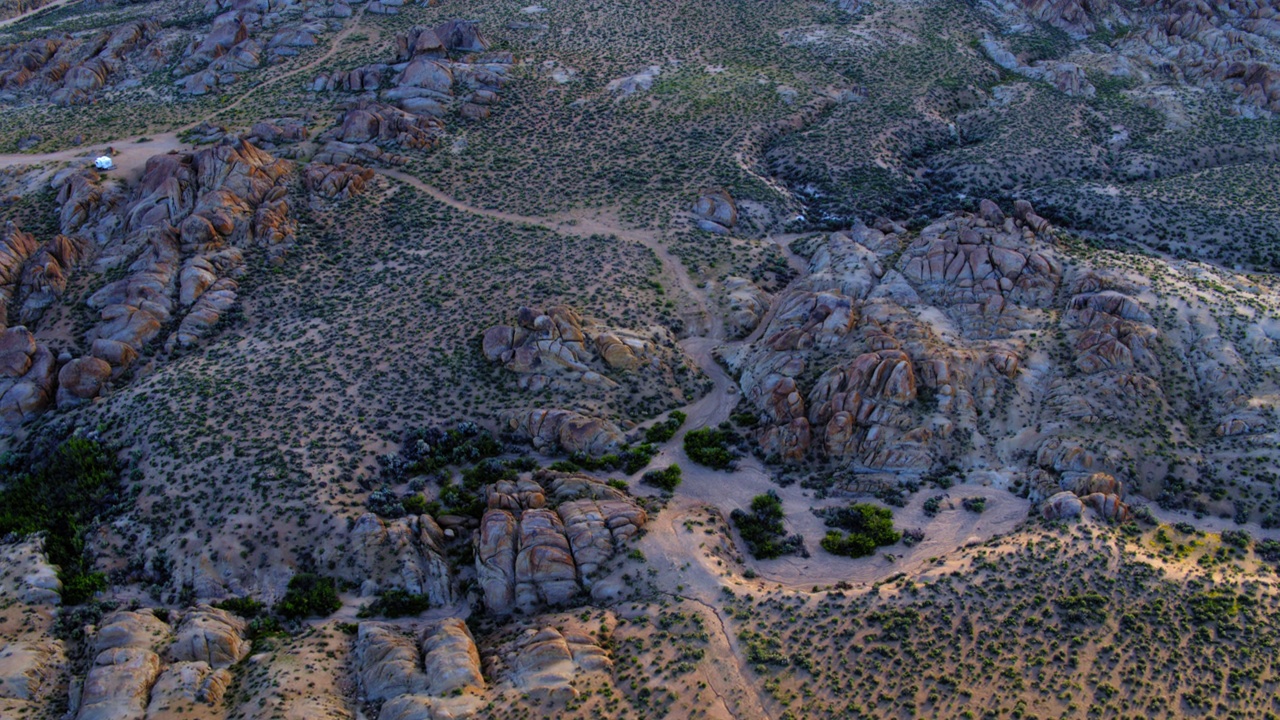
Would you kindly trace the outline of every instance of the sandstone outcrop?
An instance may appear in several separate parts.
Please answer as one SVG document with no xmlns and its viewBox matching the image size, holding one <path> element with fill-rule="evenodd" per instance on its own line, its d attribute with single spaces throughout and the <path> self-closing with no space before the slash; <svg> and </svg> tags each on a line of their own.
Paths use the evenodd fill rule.
<svg viewBox="0 0 1280 720">
<path fill-rule="evenodd" d="M 431 516 L 425 515 L 386 520 L 367 512 L 358 519 L 348 534 L 346 560 L 339 564 L 338 576 L 356 583 L 374 579 L 381 589 L 401 589 L 414 594 L 425 595 L 434 607 L 449 607 L 457 600 L 452 577 L 443 552 L 443 532 Z"/>
<path fill-rule="evenodd" d="M 132 648 L 121 648 L 99 652 L 84 683 L 77 720 L 144 720 L 149 699 L 150 690 L 159 675 L 160 663 L 158 656 L 152 650 Z"/>
<path fill-rule="evenodd" d="M 524 626 L 517 625 L 507 634 L 511 637 L 485 653 L 484 663 L 486 674 L 493 678 L 498 690 L 509 688 L 539 699 L 548 698 L 558 702 L 579 697 L 578 689 L 590 676 L 602 674 L 608 676 L 613 670 L 613 661 L 601 644 L 611 633 L 617 621 L 611 614 L 606 614 L 604 621 L 590 627 L 577 615 L 561 614 L 538 619 Z"/>
<path fill-rule="evenodd" d="M 85 678 L 76 720 L 144 720 L 152 687 L 161 673 L 161 660 L 153 648 L 167 641 L 170 627 L 149 612 L 119 611 L 105 618 L 94 643 L 95 655 L 93 664 Z"/>
<path fill-rule="evenodd" d="M 166 60 L 154 53 L 153 43 L 161 33 L 160 25 L 153 21 L 133 21 L 84 33 L 54 33 L 26 41 L 0 47 L 0 84 L 7 92 L 16 92 L 60 105 L 76 105 L 90 102 L 103 91 L 140 77 L 159 68 Z"/>
<path fill-rule="evenodd" d="M 1165 330 L 1153 308 L 1159 301 L 1148 276 L 1065 258 L 1052 226 L 1025 200 L 1006 210 L 989 201 L 979 203 L 979 213 L 945 215 L 913 236 L 887 223 L 835 233 L 812 249 L 808 274 L 777 294 L 758 338 L 726 355 L 746 401 L 761 422 L 753 432 L 763 454 L 785 461 L 824 460 L 839 473 L 919 472 L 951 462 L 1003 468 L 1038 502 L 1061 491 L 1075 491 L 1106 518 L 1124 518 L 1122 485 L 1126 482 L 1158 482 L 1167 467 L 1150 459 L 1134 442 L 1152 422 L 1178 437 L 1186 437 L 1168 385 L 1185 370 L 1194 373 L 1194 396 L 1223 442 L 1267 433 L 1274 425 L 1262 411 L 1242 409 L 1246 394 L 1253 408 L 1272 406 L 1264 396 L 1273 381 L 1257 382 L 1273 345 L 1259 327 L 1249 349 L 1229 340 L 1202 310 L 1164 318 L 1176 331 Z M 1204 287 L 1204 268 L 1193 268 L 1175 282 Z M 1187 358 L 1171 369 L 1164 358 Z"/>
<path fill-rule="evenodd" d="M 24 701 L 41 701 L 49 699 L 57 685 L 59 676 L 66 671 L 67 658 L 61 641 L 14 641 L 0 645 L 0 699 Z"/>
<path fill-rule="evenodd" d="M 423 630 L 420 645 L 423 657 L 423 668 L 428 680 L 427 693 L 441 697 L 458 693 L 483 692 L 486 684 L 480 669 L 480 657 L 473 637 L 465 622 L 458 618 L 447 618 L 434 623 Z"/>
<path fill-rule="evenodd" d="M 476 569 L 488 610 L 505 615 L 518 608 L 527 613 L 541 606 L 563 604 L 584 589 L 590 589 L 592 578 L 647 522 L 647 514 L 622 492 L 581 475 L 540 471 L 534 476 L 521 479 L 526 488 L 523 494 L 490 493 L 490 509 L 484 514 L 476 544 Z M 531 485 L 544 489 L 543 493 L 532 492 Z"/>
<path fill-rule="evenodd" d="M 728 317 L 726 321 L 727 328 L 734 337 L 745 337 L 755 330 L 766 314 L 773 300 L 770 295 L 745 278 L 730 276 L 725 279 L 724 288 L 728 303 Z"/>
<path fill-rule="evenodd" d="M 158 155 L 148 159 L 139 185 L 126 197 L 118 191 L 102 191 L 93 172 L 73 172 L 54 179 L 62 209 L 62 233 L 43 245 L 13 227 L 0 244 L 0 294 L 6 300 L 22 298 L 20 316 L 34 322 L 65 291 L 67 271 L 82 260 L 90 243 L 97 249 L 99 270 L 128 262 L 126 276 L 101 287 L 88 298 L 88 305 L 99 312 L 100 322 L 86 334 L 92 353 L 58 367 L 48 350 L 24 340 L 24 328 L 14 328 L 8 349 L 0 352 L 8 361 L 1 369 L 0 414 L 7 429 L 29 419 L 57 400 L 59 407 L 73 406 L 98 396 L 109 381 L 125 371 L 167 326 L 175 328 L 163 345 L 168 350 L 191 346 L 210 333 L 235 304 L 245 249 L 257 245 L 273 263 L 282 262 L 296 232 L 284 188 L 292 167 L 241 139 L 229 138 L 195 153 Z"/>
<path fill-rule="evenodd" d="M 31 332 L 24 326 L 15 326 L 0 333 L 0 431 L 8 433 L 15 427 L 37 416 L 48 408 L 56 399 L 58 371 L 56 359 L 47 346 L 36 342 Z"/>
<path fill-rule="evenodd" d="M 527 307 L 518 308 L 514 322 L 489 328 L 483 335 L 482 350 L 487 359 L 518 375 L 518 383 L 521 388 L 535 391 L 550 387 L 555 389 L 572 390 L 582 385 L 612 388 L 619 386 L 619 381 L 630 382 L 630 374 L 643 374 L 647 380 L 668 381 L 674 365 L 678 364 L 674 340 L 666 328 L 654 328 L 648 337 L 637 332 L 612 328 L 582 317 L 569 306 L 557 305 L 542 311 Z M 662 337 L 666 342 L 654 342 Z"/>
<path fill-rule="evenodd" d="M 313 92 L 346 92 L 375 94 L 379 102 L 376 113 L 364 106 L 361 113 L 346 115 L 341 132 L 331 136 L 335 140 L 350 143 L 393 140 L 402 147 L 426 147 L 434 144 L 434 138 L 442 129 L 439 119 L 452 112 L 466 119 L 481 119 L 489 116 L 491 107 L 499 102 L 501 89 L 508 79 L 513 60 L 510 53 L 486 53 L 488 45 L 475 22 L 451 20 L 434 27 L 415 27 L 396 37 L 397 56 L 394 64 L 376 63 L 316 77 L 310 86 Z M 373 132 L 375 124 L 384 127 L 389 116 L 397 126 L 419 126 L 430 139 L 426 141 Z"/>
<path fill-rule="evenodd" d="M 587 416 L 573 411 L 560 409 L 536 409 L 508 413 L 505 418 L 506 430 L 516 437 L 531 442 L 536 449 L 549 451 L 558 450 L 570 454 L 582 452 L 596 457 L 617 451 L 623 444 L 622 432 L 612 423 L 601 418 Z"/>
<path fill-rule="evenodd" d="M 234 83 L 245 73 L 298 54 L 302 49 L 316 46 L 329 27 L 306 0 L 273 0 L 269 2 L 215 2 L 206 4 L 206 11 L 215 14 L 207 32 L 196 36 L 181 51 L 181 59 L 171 71 L 180 92 L 199 96 L 215 91 L 218 87 Z M 283 24 L 286 12 L 289 17 L 289 24 Z"/>
<path fill-rule="evenodd" d="M 1085 52 L 1079 57 L 1126 77 L 1152 78 L 1171 75 L 1184 82 L 1221 87 L 1239 96 L 1238 112 L 1243 115 L 1280 111 L 1280 47 L 1275 6 L 1264 0 L 1212 3 L 1178 0 L 1130 5 L 1104 0 L 1020 0 L 992 5 L 1015 28 L 1027 20 L 1047 22 L 1081 39 L 1101 29 L 1127 28 L 1124 39 L 1110 43 L 1107 62 Z M 1087 85 L 1073 63 L 1040 61 L 1025 66 L 997 41 L 989 38 L 983 47 L 996 63 L 1013 71 L 1057 84 L 1062 90 L 1077 93 Z"/>
<path fill-rule="evenodd" d="M 480 656 L 474 640 L 465 623 L 459 618 L 447 618 L 429 624 L 419 632 L 417 641 L 397 627 L 376 623 L 360 623 L 357 633 L 355 659 L 362 697 L 368 702 L 383 703 L 380 716 L 413 720 L 441 717 L 468 717 L 481 703 L 479 696 L 486 688 L 480 665 Z"/>
<path fill-rule="evenodd" d="M 375 175 L 374 171 L 352 163 L 343 163 L 336 166 L 313 162 L 307 165 L 303 173 L 303 182 L 309 190 L 330 199 L 347 199 L 362 194 L 367 184 Z"/>
<path fill-rule="evenodd" d="M 58 576 L 58 569 L 49 563 L 44 551 L 44 540 L 38 536 L 29 536 L 24 540 L 0 545 L 0 564 L 6 571 L 0 578 L 0 591 L 7 597 L 16 599 L 20 603 L 33 606 L 55 606 L 61 603 L 62 584 Z"/>
<path fill-rule="evenodd" d="M 185 614 L 175 633 L 175 638 L 167 653 L 174 662 L 203 662 L 214 669 L 224 669 L 238 662 L 248 654 L 250 645 L 245 636 L 247 626 L 244 620 L 225 611 L 203 605 Z"/>
<path fill-rule="evenodd" d="M 1075 493 L 1068 491 L 1061 491 L 1048 498 L 1041 506 L 1041 513 L 1046 520 L 1064 520 L 1079 517 L 1083 510 L 1083 504 L 1081 500 Z"/>
<path fill-rule="evenodd" d="M 147 720 L 212 720 L 223 717 L 223 704 L 227 690 L 233 679 L 231 672 L 224 668 L 216 669 L 203 662 L 179 662 L 170 666 L 161 673 L 152 687 L 146 716 Z"/>
<path fill-rule="evenodd" d="M 725 190 L 714 190 L 703 193 L 693 205 L 692 211 L 697 221 L 697 225 L 700 229 L 717 234 L 726 234 L 736 226 L 738 214 L 737 208 L 731 196 Z"/>
</svg>

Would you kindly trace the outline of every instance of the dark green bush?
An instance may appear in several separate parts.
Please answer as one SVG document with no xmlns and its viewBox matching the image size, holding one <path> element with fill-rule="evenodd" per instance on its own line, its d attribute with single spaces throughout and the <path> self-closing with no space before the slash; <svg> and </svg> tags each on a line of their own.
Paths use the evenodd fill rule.
<svg viewBox="0 0 1280 720">
<path fill-rule="evenodd" d="M 1224 530 L 1221 534 L 1222 541 L 1227 544 L 1243 549 L 1248 547 L 1251 542 L 1251 536 L 1246 530 Z"/>
<path fill-rule="evenodd" d="M 0 536 L 11 534 L 26 535 L 37 532 L 45 532 L 45 551 L 50 562 L 59 568 L 63 605 L 78 605 L 106 587 L 106 576 L 95 572 L 84 552 L 84 537 L 86 526 L 109 509 L 119 498 L 119 468 L 114 453 L 101 442 L 82 437 L 71 437 L 61 443 L 46 457 L 32 457 L 29 466 L 13 456 L 8 456 L 4 473 L 5 492 L 0 493 Z"/>
<path fill-rule="evenodd" d="M 792 553 L 804 553 L 803 538 L 797 534 L 786 538 L 783 522 L 784 513 L 780 499 L 774 490 L 770 490 L 765 494 L 756 496 L 752 501 L 749 512 L 739 509 L 733 511 L 730 516 L 752 555 L 758 559 L 769 559 Z"/>
<path fill-rule="evenodd" d="M 821 542 L 822 548 L 834 554 L 852 557 L 863 557 L 874 553 L 877 547 L 897 543 L 902 535 L 894 529 L 892 512 L 886 508 L 867 503 L 857 503 L 847 507 L 832 509 L 825 514 L 825 524 L 836 529 L 828 532 Z"/>
<path fill-rule="evenodd" d="M 400 501 L 406 514 L 411 515 L 419 515 L 426 514 L 428 509 L 428 502 L 423 495 L 415 493 L 404 498 Z"/>
<path fill-rule="evenodd" d="M 676 463 L 662 470 L 655 470 L 647 472 L 643 477 L 643 483 L 654 486 L 669 493 L 673 491 L 681 483 L 682 477 L 682 470 Z"/>
<path fill-rule="evenodd" d="M 684 450 L 691 460 L 702 465 L 718 469 L 727 469 L 731 468 L 736 455 L 726 447 L 735 437 L 728 431 L 716 428 L 701 428 L 688 432 L 684 437 Z"/>
<path fill-rule="evenodd" d="M 418 615 L 431 608 L 430 602 L 426 595 L 411 593 L 401 589 L 391 589 L 384 592 L 370 604 L 359 611 L 358 616 L 364 618 L 379 616 L 390 618 L 395 618 Z"/>
<path fill-rule="evenodd" d="M 318 616 L 327 616 L 338 610 L 342 604 L 338 596 L 334 579 L 311 573 L 300 573 L 291 578 L 285 595 L 274 608 L 277 614 L 290 619 Z"/>
<path fill-rule="evenodd" d="M 669 441 L 683 424 L 687 418 L 686 414 L 678 410 L 670 412 L 667 420 L 655 424 L 645 431 L 645 438 L 646 442 L 655 444 Z"/>
<path fill-rule="evenodd" d="M 212 604 L 213 607 L 227 611 L 244 618 L 252 618 L 256 617 L 263 612 L 266 608 L 265 604 L 250 597 L 233 597 Z"/>
<path fill-rule="evenodd" d="M 945 498 L 941 495 L 937 495 L 926 499 L 923 505 L 923 510 L 927 517 L 934 517 L 940 512 L 942 500 Z"/>
<path fill-rule="evenodd" d="M 1106 608 L 1108 604 L 1107 598 L 1095 592 L 1090 592 L 1082 594 L 1067 596 L 1055 601 L 1064 620 L 1070 623 L 1103 622 L 1107 618 Z"/>
</svg>

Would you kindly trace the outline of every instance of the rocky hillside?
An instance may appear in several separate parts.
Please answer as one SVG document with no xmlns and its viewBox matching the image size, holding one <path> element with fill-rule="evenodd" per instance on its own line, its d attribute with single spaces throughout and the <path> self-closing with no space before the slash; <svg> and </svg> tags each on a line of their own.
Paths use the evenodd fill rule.
<svg viewBox="0 0 1280 720">
<path fill-rule="evenodd" d="M 494 3 L 481 0 L 59 0 L 0 6 L 0 716 L 67 720 L 250 719 L 1013 717 L 1272 717 L 1276 561 L 1280 560 L 1280 286 L 1278 22 L 1275 3 L 1085 0 L 594 3 Z"/>
</svg>

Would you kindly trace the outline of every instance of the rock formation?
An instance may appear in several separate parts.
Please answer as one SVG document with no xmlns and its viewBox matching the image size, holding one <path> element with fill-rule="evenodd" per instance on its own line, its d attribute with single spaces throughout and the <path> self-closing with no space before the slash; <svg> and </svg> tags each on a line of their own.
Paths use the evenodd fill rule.
<svg viewBox="0 0 1280 720">
<path fill-rule="evenodd" d="M 629 382 L 627 373 L 642 374 L 651 379 L 667 381 L 679 358 L 671 333 L 664 328 L 654 328 L 648 337 L 637 332 L 612 328 L 582 317 L 569 306 L 555 305 L 544 312 L 527 307 L 520 307 L 512 324 L 491 327 L 483 334 L 482 349 L 487 359 L 518 375 L 520 388 L 536 391 L 549 387 L 572 390 L 581 384 L 606 388 L 618 387 L 620 381 Z"/>
<path fill-rule="evenodd" d="M 320 136 L 327 143 L 325 161 L 358 159 L 362 161 L 399 162 L 398 156 L 368 150 L 353 152 L 343 147 L 369 145 L 407 149 L 434 147 L 443 131 L 442 117 L 454 113 L 469 120 L 487 118 L 508 78 L 513 59 L 510 53 L 484 53 L 489 45 L 474 22 L 453 19 L 434 27 L 415 27 L 396 37 L 397 56 L 394 64 L 376 63 L 315 77 L 310 87 L 313 92 L 342 92 L 363 94 L 344 115 L 338 128 Z"/>
<path fill-rule="evenodd" d="M 579 452 L 598 457 L 621 449 L 623 442 L 621 431 L 612 423 L 601 418 L 587 416 L 573 411 L 560 409 L 534 409 L 510 412 L 505 417 L 506 430 L 517 438 L 529 441 L 537 449 L 550 451 L 557 450 L 571 454 Z"/>
<path fill-rule="evenodd" d="M 385 520 L 371 513 L 367 513 L 358 519 L 348 534 L 346 560 L 339 565 L 339 577 L 355 582 L 371 582 L 379 589 L 399 589 L 426 596 L 434 607 L 450 607 L 456 599 L 452 576 L 442 549 L 444 539 L 442 531 L 431 516 L 425 515 Z"/>
<path fill-rule="evenodd" d="M 563 701 L 579 697 L 579 690 L 574 686 L 582 686 L 589 676 L 604 675 L 607 679 L 613 669 L 613 662 L 608 653 L 601 645 L 618 621 L 607 612 L 604 621 L 590 627 L 576 615 L 564 614 L 541 617 L 523 626 L 517 625 L 507 633 L 509 639 L 500 642 L 485 654 L 484 663 L 486 674 L 493 678 L 498 690 L 509 688 L 536 698 Z"/>
<path fill-rule="evenodd" d="M 382 703 L 380 718 L 395 718 L 402 720 L 443 717 L 467 717 L 479 707 L 486 684 L 480 668 L 480 656 L 470 631 L 460 618 L 447 618 L 430 624 L 419 633 L 417 641 L 396 627 L 375 623 L 360 623 L 357 634 L 355 657 L 361 692 L 367 702 Z"/>
<path fill-rule="evenodd" d="M 1125 519 L 1121 482 L 1154 482 L 1168 465 L 1155 463 L 1137 471 L 1145 455 L 1136 444 L 1143 423 L 1155 423 L 1176 437 L 1187 437 L 1168 390 L 1187 366 L 1195 375 L 1195 396 L 1223 439 L 1275 427 L 1263 412 L 1240 410 L 1246 393 L 1255 407 L 1269 406 L 1263 388 L 1273 385 L 1245 368 L 1262 368 L 1267 350 L 1249 356 L 1194 314 L 1172 318 L 1175 333 L 1162 327 L 1151 307 L 1158 300 L 1146 275 L 1107 270 L 1064 253 L 1053 227 L 1024 200 L 1007 212 L 990 202 L 980 202 L 978 214 L 948 214 L 913 236 L 889 226 L 834 233 L 811 253 L 809 273 L 776 296 L 760 338 L 728 355 L 745 399 L 762 422 L 755 435 L 763 453 L 787 461 L 822 460 L 841 473 L 920 472 L 953 461 L 1003 469 L 1038 500 L 1071 490 L 1106 518 Z M 1169 366 L 1169 357 L 1188 357 L 1188 365 Z"/>
<path fill-rule="evenodd" d="M 489 509 L 484 515 L 476 545 L 476 569 L 488 610 L 505 615 L 518 608 L 527 613 L 541 606 L 563 604 L 581 590 L 590 588 L 592 577 L 648 521 L 645 512 L 620 491 L 581 475 L 541 471 L 521 481 L 527 484 L 522 494 L 495 492 L 489 494 Z M 530 484 L 541 487 L 545 493 L 531 492 Z"/>
<path fill-rule="evenodd" d="M 161 67 L 165 62 L 164 56 L 153 52 L 153 42 L 161 32 L 160 25 L 153 21 L 135 21 L 86 33 L 53 33 L 39 38 L 0 47 L 0 84 L 7 92 L 16 92 L 60 105 L 75 105 L 89 102 L 105 90 L 130 81 L 137 83 L 140 77 Z"/>
<path fill-rule="evenodd" d="M 737 225 L 738 210 L 732 198 L 725 190 L 714 190 L 702 194 L 693 206 L 692 211 L 697 221 L 697 225 L 700 229 L 717 234 L 726 234 Z"/>
</svg>

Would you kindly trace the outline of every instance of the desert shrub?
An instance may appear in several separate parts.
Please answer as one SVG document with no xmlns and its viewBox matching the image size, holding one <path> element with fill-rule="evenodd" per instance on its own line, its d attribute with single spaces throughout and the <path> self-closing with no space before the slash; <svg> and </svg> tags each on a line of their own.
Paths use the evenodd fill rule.
<svg viewBox="0 0 1280 720">
<path fill-rule="evenodd" d="M 873 554 L 877 546 L 871 539 L 864 535 L 848 534 L 835 530 L 829 530 L 820 542 L 822 548 L 832 554 L 857 558 Z"/>
<path fill-rule="evenodd" d="M 1107 598 L 1095 592 L 1067 596 L 1055 601 L 1064 620 L 1070 623 L 1100 623 L 1106 620 L 1106 608 L 1108 604 Z"/>
<path fill-rule="evenodd" d="M 401 589 L 391 589 L 384 592 L 368 605 L 360 609 L 358 616 L 364 618 L 379 616 L 390 618 L 395 618 L 418 615 L 430 609 L 431 605 L 427 595 L 411 593 Z"/>
<path fill-rule="evenodd" d="M 62 584 L 62 602 L 66 605 L 78 605 L 106 587 L 106 576 L 93 571 L 91 563 L 84 553 L 84 536 L 88 525 L 105 512 L 119 499 L 119 467 L 113 451 L 104 444 L 89 438 L 74 436 L 63 441 L 45 458 L 34 453 L 29 465 L 11 455 L 6 460 L 3 472 L 5 490 L 0 495 L 0 536 L 12 534 L 21 536 L 39 532 L 45 533 L 44 548 L 50 563 L 57 566 Z"/>
<path fill-rule="evenodd" d="M 1255 601 L 1247 595 L 1238 595 L 1228 592 L 1211 591 L 1193 594 L 1189 599 L 1189 605 L 1192 622 L 1198 625 L 1202 625 L 1210 623 L 1226 623 L 1242 611 L 1253 605 Z"/>
<path fill-rule="evenodd" d="M 333 578 L 310 573 L 300 573 L 291 578 L 284 596 L 275 607 L 275 612 L 284 617 L 292 619 L 316 616 L 327 616 L 338 610 L 342 604 L 337 594 L 336 584 Z"/>
<path fill-rule="evenodd" d="M 943 495 L 937 495 L 926 499 L 923 505 L 923 510 L 927 517 L 934 517 L 940 512 L 941 504 L 944 499 Z"/>
<path fill-rule="evenodd" d="M 502 451 L 501 444 L 486 430 L 481 429 L 474 423 L 464 421 L 447 430 L 434 426 L 411 429 L 405 435 L 400 453 L 403 462 L 395 462 L 395 472 L 407 474 L 427 473 L 452 465 L 468 465 L 499 455 Z"/>
<path fill-rule="evenodd" d="M 834 554 L 861 557 L 873 553 L 877 547 L 897 543 L 902 535 L 892 528 L 893 516 L 889 509 L 868 503 L 856 503 L 847 507 L 830 509 L 824 513 L 826 526 L 838 529 L 827 533 L 822 542 L 823 547 Z"/>
<path fill-rule="evenodd" d="M 477 490 L 483 486 L 505 480 L 515 480 L 518 476 L 518 471 L 507 464 L 494 458 L 488 458 L 482 460 L 472 467 L 462 471 L 463 484 L 470 490 Z"/>
<path fill-rule="evenodd" d="M 1272 562 L 1280 562 L 1280 541 L 1272 540 L 1267 539 L 1259 542 L 1256 547 L 1256 551 L 1262 559 Z"/>
<path fill-rule="evenodd" d="M 669 415 L 667 420 L 655 424 L 645 431 L 645 439 L 647 443 L 661 443 L 669 441 L 683 424 L 687 418 L 686 414 L 678 410 L 674 410 Z"/>
<path fill-rule="evenodd" d="M 597 459 L 580 452 L 572 455 L 568 461 L 559 461 L 551 465 L 549 469 L 570 472 L 581 470 L 600 471 L 621 470 L 629 475 L 637 472 L 645 467 L 657 452 L 657 448 L 647 442 L 632 446 L 624 447 L 620 453 L 603 455 Z"/>
<path fill-rule="evenodd" d="M 702 465 L 718 469 L 727 469 L 731 467 L 736 456 L 727 446 L 733 439 L 730 432 L 716 428 L 701 428 L 688 432 L 684 437 L 684 450 L 691 460 Z"/>
<path fill-rule="evenodd" d="M 276 617 L 268 615 L 253 618 L 247 625 L 246 634 L 249 640 L 254 642 L 268 637 L 287 634 L 279 621 Z"/>
<path fill-rule="evenodd" d="M 418 515 L 427 514 L 428 510 L 428 502 L 424 496 L 418 493 L 414 493 L 401 499 L 401 504 L 405 513 L 409 515 Z"/>
<path fill-rule="evenodd" d="M 900 641 L 905 640 L 909 637 L 920 619 L 920 612 L 914 608 L 905 608 L 901 609 L 890 609 L 872 612 L 867 614 L 867 621 L 872 624 L 881 625 L 880 639 L 886 641 Z"/>
<path fill-rule="evenodd" d="M 398 518 L 403 516 L 405 512 L 401 499 L 388 488 L 381 488 L 370 493 L 366 503 L 369 510 L 377 515 L 388 518 Z"/>
<path fill-rule="evenodd" d="M 1243 530 L 1224 530 L 1221 534 L 1222 541 L 1227 544 L 1240 548 L 1247 548 L 1251 541 L 1251 537 L 1249 533 Z"/>
<path fill-rule="evenodd" d="M 966 511 L 976 513 L 982 513 L 985 509 L 987 501 L 985 497 L 976 496 L 962 499 L 962 505 Z"/>
<path fill-rule="evenodd" d="M 247 619 L 256 617 L 262 613 L 266 608 L 265 604 L 255 599 L 247 597 L 234 597 L 225 599 L 212 604 L 213 607 L 221 609 Z"/>
<path fill-rule="evenodd" d="M 674 464 L 662 470 L 653 470 L 646 473 L 643 477 L 643 483 L 654 486 L 668 493 L 673 492 L 675 488 L 679 485 L 682 479 L 682 471 L 678 464 Z"/>
<path fill-rule="evenodd" d="M 749 551 L 756 559 L 769 559 L 792 553 L 804 553 L 803 537 L 796 535 L 786 537 L 783 522 L 785 516 L 780 499 L 775 491 L 771 490 L 766 493 L 753 498 L 749 511 L 738 509 L 731 512 L 731 519 L 747 545 Z"/>
<path fill-rule="evenodd" d="M 452 483 L 444 486 L 439 493 L 439 502 L 443 511 L 449 514 L 477 517 L 482 516 L 486 508 L 484 500 L 479 493 L 463 484 Z"/>
</svg>

